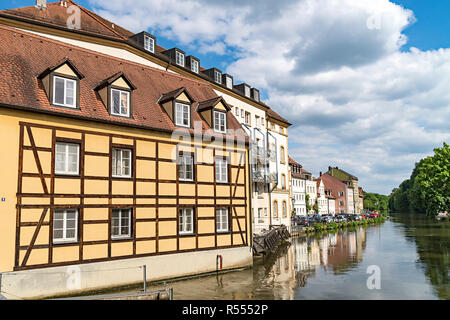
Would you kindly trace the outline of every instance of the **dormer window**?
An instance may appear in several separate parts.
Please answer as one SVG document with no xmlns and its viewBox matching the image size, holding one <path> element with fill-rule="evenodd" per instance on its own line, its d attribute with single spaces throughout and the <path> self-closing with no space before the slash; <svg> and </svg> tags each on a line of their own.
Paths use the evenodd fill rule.
<svg viewBox="0 0 450 320">
<path fill-rule="evenodd" d="M 65 78 L 58 76 L 53 76 L 53 104 L 55 105 L 73 108 L 76 108 L 76 101 L 77 85 L 76 80 Z"/>
<path fill-rule="evenodd" d="M 185 66 L 185 58 L 184 54 L 178 51 L 176 51 L 176 64 L 177 64 L 183 67 Z"/>
<path fill-rule="evenodd" d="M 107 108 L 109 112 L 112 116 L 128 117 L 132 117 L 131 95 L 132 91 L 136 89 L 136 88 L 127 78 L 121 71 L 108 78 L 102 81 L 95 89 L 100 97 L 102 101 Z"/>
<path fill-rule="evenodd" d="M 175 123 L 177 126 L 190 127 L 190 106 L 186 104 L 176 102 L 175 105 Z"/>
<path fill-rule="evenodd" d="M 130 115 L 130 92 L 122 90 L 116 89 L 111 89 L 111 114 L 120 116 L 124 116 L 129 117 Z"/>
<path fill-rule="evenodd" d="M 232 77 L 228 75 L 224 75 L 225 79 L 225 84 L 228 89 L 233 89 L 233 79 Z"/>
<path fill-rule="evenodd" d="M 215 81 L 216 82 L 220 84 L 222 83 L 222 76 L 221 72 L 220 72 L 216 70 L 215 71 L 214 73 Z"/>
<path fill-rule="evenodd" d="M 79 108 L 80 103 L 79 94 L 80 80 L 84 78 L 83 76 L 72 63 L 69 59 L 66 59 L 54 66 L 48 68 L 37 77 L 41 82 L 49 100 L 49 103 L 54 106 L 59 107 L 73 108 L 74 109 Z"/>
<path fill-rule="evenodd" d="M 222 97 L 218 97 L 198 103 L 197 111 L 208 124 L 214 131 L 214 132 L 226 134 L 227 130 L 227 115 L 232 109 L 232 107 L 228 105 Z"/>
<path fill-rule="evenodd" d="M 192 60 L 191 65 L 191 71 L 196 72 L 194 73 L 199 73 L 199 62 L 196 60 Z"/>
<path fill-rule="evenodd" d="M 144 35 L 144 46 L 145 50 L 149 51 L 153 53 L 155 52 L 155 42 L 153 38 L 147 35 Z"/>
<path fill-rule="evenodd" d="M 222 133 L 226 133 L 226 113 L 218 111 L 214 111 L 214 130 L 217 132 Z"/>
<path fill-rule="evenodd" d="M 250 97 L 250 87 L 246 86 L 244 87 L 245 89 L 244 93 L 246 97 Z"/>
</svg>

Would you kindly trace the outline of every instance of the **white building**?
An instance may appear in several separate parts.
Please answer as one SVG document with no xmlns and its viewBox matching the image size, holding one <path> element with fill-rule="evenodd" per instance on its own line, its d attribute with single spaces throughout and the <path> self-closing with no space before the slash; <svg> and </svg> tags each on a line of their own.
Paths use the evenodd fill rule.
<svg viewBox="0 0 450 320">
<path fill-rule="evenodd" d="M 292 204 L 290 196 L 290 174 L 288 156 L 288 138 L 287 129 L 290 125 L 290 123 L 272 110 L 268 109 L 266 112 L 267 126 L 268 132 L 267 137 L 269 153 L 271 155 L 276 154 L 270 158 L 277 161 L 269 161 L 269 172 L 270 190 L 269 195 L 272 206 L 271 219 L 271 225 L 283 225 L 290 226 L 291 222 L 292 208 Z"/>
<path fill-rule="evenodd" d="M 310 209 L 308 213 L 310 215 L 316 214 L 313 208 L 315 204 L 317 197 L 317 185 L 316 181 L 312 180 L 312 178 L 313 177 L 309 176 L 309 179 L 306 180 L 306 193 L 308 197 L 309 195 L 309 203 Z"/>
<path fill-rule="evenodd" d="M 320 215 L 324 215 L 328 214 L 328 200 L 325 195 L 325 191 L 323 182 L 320 178 L 316 180 L 317 190 L 317 196 L 318 212 Z"/>
<path fill-rule="evenodd" d="M 354 198 L 354 189 L 350 187 L 347 186 L 347 213 L 349 214 L 353 214 L 355 213 Z"/>
<path fill-rule="evenodd" d="M 306 216 L 307 212 L 306 211 L 306 177 L 303 173 L 302 165 L 297 162 L 290 157 L 289 158 L 290 171 L 291 181 L 291 199 L 293 207 L 293 214 L 300 216 Z"/>
</svg>

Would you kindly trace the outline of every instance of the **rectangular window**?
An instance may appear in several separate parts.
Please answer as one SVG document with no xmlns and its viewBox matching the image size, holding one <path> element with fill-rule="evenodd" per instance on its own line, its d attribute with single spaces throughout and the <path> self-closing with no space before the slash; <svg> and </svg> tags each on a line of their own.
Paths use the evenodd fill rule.
<svg viewBox="0 0 450 320">
<path fill-rule="evenodd" d="M 284 191 L 286 188 L 286 178 L 285 174 L 282 174 L 281 183 L 281 187 Z"/>
<path fill-rule="evenodd" d="M 199 62 L 196 60 L 192 59 L 191 62 L 191 71 L 196 72 L 194 73 L 199 73 Z"/>
<path fill-rule="evenodd" d="M 55 143 L 55 174 L 72 175 L 79 175 L 79 144 L 63 143 Z"/>
<path fill-rule="evenodd" d="M 258 91 L 254 91 L 254 99 L 259 102 L 260 98 L 259 97 L 259 92 Z"/>
<path fill-rule="evenodd" d="M 242 108 L 241 110 L 241 118 L 244 118 L 244 114 L 245 112 Z"/>
<path fill-rule="evenodd" d="M 180 155 L 178 158 L 178 168 L 179 180 L 184 181 L 193 181 L 193 167 L 194 169 L 193 162 L 193 157 L 190 155 Z"/>
<path fill-rule="evenodd" d="M 245 95 L 246 97 L 250 97 L 250 87 L 245 86 L 244 89 L 245 87 L 244 91 L 245 89 Z"/>
<path fill-rule="evenodd" d="M 232 89 L 233 89 L 233 79 L 230 77 L 226 77 L 226 84 L 227 88 Z"/>
<path fill-rule="evenodd" d="M 128 91 L 124 91 L 115 89 L 111 89 L 111 114 L 115 115 L 124 116 L 130 116 L 129 102 L 130 100 L 130 94 Z"/>
<path fill-rule="evenodd" d="M 218 71 L 214 71 L 215 81 L 216 82 L 220 84 L 222 83 L 222 74 L 219 72 Z"/>
<path fill-rule="evenodd" d="M 75 80 L 54 76 L 53 97 L 53 104 L 67 107 L 76 108 L 76 82 Z"/>
<path fill-rule="evenodd" d="M 226 133 L 226 113 L 222 112 L 214 111 L 214 129 L 216 132 L 225 133 Z"/>
<path fill-rule="evenodd" d="M 144 37 L 144 47 L 146 50 L 151 52 L 154 53 L 154 40 L 153 38 L 146 35 Z"/>
<path fill-rule="evenodd" d="M 344 192 L 339 192 L 339 197 L 343 197 L 344 196 Z"/>
<path fill-rule="evenodd" d="M 179 126 L 188 127 L 190 127 L 190 114 L 189 105 L 180 103 L 176 103 L 175 106 L 175 124 Z"/>
<path fill-rule="evenodd" d="M 113 239 L 123 238 L 127 238 L 131 237 L 131 215 L 132 209 L 113 209 L 112 212 L 111 231 L 111 235 Z"/>
<path fill-rule="evenodd" d="M 281 145 L 280 152 L 280 163 L 284 164 L 285 162 L 285 148 L 282 146 Z"/>
<path fill-rule="evenodd" d="M 227 159 L 221 158 L 216 158 L 216 181 L 222 183 L 227 183 L 228 181 L 228 164 Z"/>
<path fill-rule="evenodd" d="M 278 216 L 278 205 L 277 201 L 274 201 L 273 208 L 273 215 L 276 219 Z"/>
<path fill-rule="evenodd" d="M 185 57 L 183 53 L 176 51 L 176 63 L 181 66 L 184 67 L 185 65 Z"/>
<path fill-rule="evenodd" d="M 220 208 L 216 209 L 216 228 L 217 232 L 228 232 L 229 230 L 229 223 L 228 208 Z"/>
<path fill-rule="evenodd" d="M 179 211 L 179 234 L 192 234 L 194 233 L 193 222 L 194 218 L 193 209 L 191 208 L 180 208 Z"/>
<path fill-rule="evenodd" d="M 112 148 L 112 176 L 115 177 L 131 177 L 131 150 L 127 149 Z"/>
<path fill-rule="evenodd" d="M 245 112 L 245 123 L 250 126 L 251 126 L 251 114 L 249 112 Z"/>
<path fill-rule="evenodd" d="M 236 116 L 239 116 L 239 108 L 237 107 L 236 106 L 235 111 Z"/>
<path fill-rule="evenodd" d="M 65 210 L 55 210 L 53 218 L 53 243 L 73 242 L 77 242 L 78 214 L 77 210 L 73 209 L 69 209 Z"/>
</svg>

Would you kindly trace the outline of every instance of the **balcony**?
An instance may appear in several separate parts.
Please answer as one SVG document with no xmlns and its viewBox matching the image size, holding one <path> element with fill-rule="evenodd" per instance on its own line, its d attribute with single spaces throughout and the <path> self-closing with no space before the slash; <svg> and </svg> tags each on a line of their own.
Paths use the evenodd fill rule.
<svg viewBox="0 0 450 320">
<path fill-rule="evenodd" d="M 265 174 L 264 170 L 253 169 L 253 182 L 260 182 L 264 183 L 265 181 Z"/>
</svg>

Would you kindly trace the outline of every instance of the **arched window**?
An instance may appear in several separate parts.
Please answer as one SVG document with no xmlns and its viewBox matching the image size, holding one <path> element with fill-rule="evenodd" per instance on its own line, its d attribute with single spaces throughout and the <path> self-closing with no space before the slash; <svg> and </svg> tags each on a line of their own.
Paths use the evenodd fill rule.
<svg viewBox="0 0 450 320">
<path fill-rule="evenodd" d="M 286 201 L 283 201 L 282 212 L 282 217 L 285 218 L 287 217 L 287 205 Z"/>
</svg>

